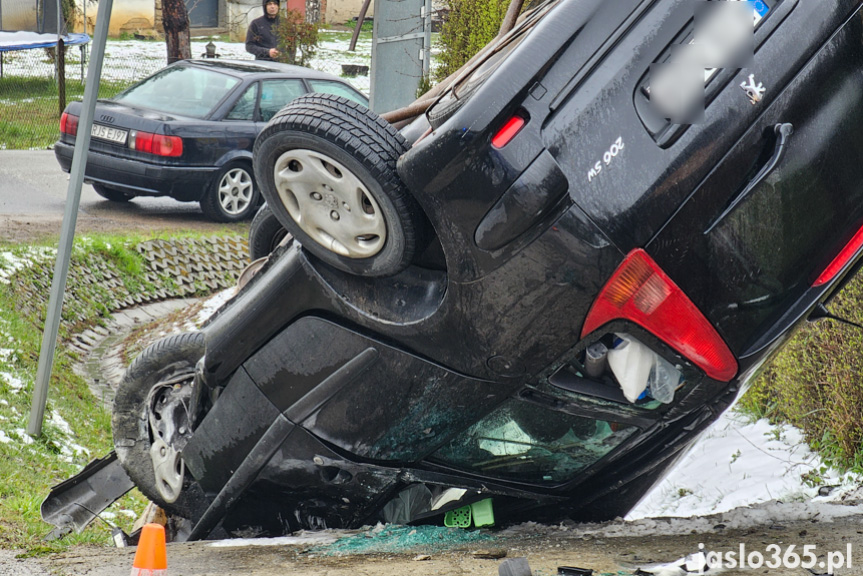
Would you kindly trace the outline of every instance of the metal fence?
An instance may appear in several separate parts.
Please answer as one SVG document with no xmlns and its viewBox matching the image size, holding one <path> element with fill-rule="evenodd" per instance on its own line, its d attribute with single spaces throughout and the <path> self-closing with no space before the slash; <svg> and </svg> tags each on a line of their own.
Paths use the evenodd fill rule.
<svg viewBox="0 0 863 576">
<path fill-rule="evenodd" d="M 88 62 L 87 46 L 67 46 L 62 65 L 58 66 L 55 56 L 57 50 L 43 48 L 2 52 L 2 65 L 0 69 L 0 149 L 40 149 L 49 147 L 58 139 L 60 113 L 66 102 L 82 98 Z M 124 39 L 108 41 L 101 75 L 99 97 L 108 98 L 166 65 L 167 57 L 165 42 L 157 40 Z M 351 32 L 334 32 L 322 30 L 319 35 L 318 49 L 309 67 L 343 77 L 343 65 L 370 66 L 371 33 L 362 34 L 356 52 L 347 52 Z M 246 51 L 243 43 L 228 42 L 217 38 L 194 38 L 191 45 L 193 58 L 202 57 L 206 52 L 207 44 L 212 40 L 219 58 L 246 60 L 253 58 Z M 367 95 L 369 90 L 369 79 L 367 74 L 344 78 Z M 58 69 L 65 70 L 62 82 L 58 76 Z"/>
</svg>

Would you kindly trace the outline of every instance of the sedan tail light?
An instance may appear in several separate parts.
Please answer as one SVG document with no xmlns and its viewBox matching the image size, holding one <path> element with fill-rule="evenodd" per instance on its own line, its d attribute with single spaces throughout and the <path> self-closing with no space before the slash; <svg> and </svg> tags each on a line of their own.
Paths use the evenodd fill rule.
<svg viewBox="0 0 863 576">
<path fill-rule="evenodd" d="M 77 136 L 79 117 L 63 111 L 60 122 L 60 132 L 72 136 Z"/>
<path fill-rule="evenodd" d="M 129 147 L 133 150 L 165 157 L 178 157 L 182 155 L 183 151 L 183 147 L 182 138 L 175 136 L 169 136 L 140 131 L 131 131 L 129 137 Z"/>
<path fill-rule="evenodd" d="M 735 358 L 717 331 L 682 291 L 661 269 L 642 248 L 631 251 L 601 291 L 589 312 L 582 331 L 582 338 L 612 320 L 627 320 L 639 325 L 659 338 L 672 348 L 702 369 L 710 378 L 725 382 L 730 381 L 737 372 L 738 366 Z"/>
</svg>

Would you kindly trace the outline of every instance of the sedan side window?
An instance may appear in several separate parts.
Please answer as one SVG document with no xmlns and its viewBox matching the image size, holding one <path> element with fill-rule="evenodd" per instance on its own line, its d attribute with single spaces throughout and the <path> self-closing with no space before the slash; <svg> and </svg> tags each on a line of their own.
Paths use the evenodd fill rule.
<svg viewBox="0 0 863 576">
<path fill-rule="evenodd" d="M 301 80 L 297 79 L 284 79 L 280 80 L 265 80 L 262 82 L 260 110 L 263 121 L 268 121 L 283 107 L 289 102 L 306 92 L 305 86 Z"/>
<path fill-rule="evenodd" d="M 369 103 L 368 99 L 359 92 L 351 87 L 341 82 L 328 80 L 314 79 L 309 79 L 308 82 L 313 92 L 317 92 L 331 94 L 344 97 L 368 107 Z"/>
<path fill-rule="evenodd" d="M 240 120 L 253 121 L 258 91 L 258 83 L 254 83 L 245 90 L 225 119 L 232 120 Z"/>
</svg>

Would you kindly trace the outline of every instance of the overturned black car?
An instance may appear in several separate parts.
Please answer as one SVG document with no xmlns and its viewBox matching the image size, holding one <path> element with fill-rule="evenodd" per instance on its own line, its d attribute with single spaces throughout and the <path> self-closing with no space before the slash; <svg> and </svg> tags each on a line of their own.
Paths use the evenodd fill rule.
<svg viewBox="0 0 863 576">
<path fill-rule="evenodd" d="M 149 498 L 189 523 L 184 538 L 204 538 L 253 526 L 271 534 L 301 528 L 350 527 L 380 520 L 407 522 L 440 521 L 445 511 L 491 497 L 497 521 L 613 518 L 629 511 L 704 428 L 733 403 L 759 368 L 851 275 L 863 247 L 863 117 L 863 14 L 859 0 L 753 2 L 755 55 L 748 68 L 707 70 L 703 123 L 691 125 L 669 122 L 651 105 L 648 70 L 693 37 L 693 3 L 674 0 L 550 0 L 537 7 L 468 70 L 427 113 L 401 133 L 361 106 L 331 95 L 308 95 L 295 100 L 272 119 L 255 144 L 255 171 L 270 209 L 294 237 L 275 250 L 261 270 L 199 333 L 171 336 L 147 349 L 129 368 L 116 398 L 113 421 L 117 460 Z M 120 466 L 109 462 L 90 471 L 96 477 Z"/>
</svg>

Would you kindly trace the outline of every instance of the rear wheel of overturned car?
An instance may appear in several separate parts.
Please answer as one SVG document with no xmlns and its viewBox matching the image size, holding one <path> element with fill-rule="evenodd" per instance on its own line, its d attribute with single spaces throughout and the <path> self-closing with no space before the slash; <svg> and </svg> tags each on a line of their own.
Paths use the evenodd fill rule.
<svg viewBox="0 0 863 576">
<path fill-rule="evenodd" d="M 263 196 L 282 225 L 310 252 L 328 264 L 349 273 L 366 276 L 385 276 L 395 274 L 408 266 L 422 246 L 428 225 L 420 208 L 396 173 L 396 161 L 409 147 L 395 128 L 362 105 L 333 95 L 313 94 L 295 99 L 278 113 L 267 125 L 256 141 L 254 152 L 255 169 Z"/>
<path fill-rule="evenodd" d="M 201 208 L 206 217 L 216 222 L 236 222 L 252 217 L 259 203 L 260 196 L 251 167 L 248 162 L 240 161 L 233 161 L 226 164 L 220 169 L 209 190 L 205 192 L 200 201 Z"/>
<path fill-rule="evenodd" d="M 98 195 L 110 201 L 115 202 L 124 203 L 134 198 L 134 194 L 127 193 L 104 185 L 103 184 L 93 183 L 92 186 Z"/>
<path fill-rule="evenodd" d="M 114 401 L 112 417 L 112 429 L 116 454 L 126 472 L 143 494 L 158 505 L 171 513 L 191 519 L 195 513 L 194 498 L 188 489 L 192 481 L 185 473 L 185 467 L 180 453 L 191 434 L 192 387 L 196 364 L 205 352 L 204 334 L 195 332 L 168 336 L 147 347 L 129 366 L 118 388 Z"/>
<path fill-rule="evenodd" d="M 288 232 L 269 207 L 269 204 L 265 203 L 261 207 L 256 214 L 250 226 L 248 242 L 251 262 L 267 256 L 288 236 Z"/>
</svg>

